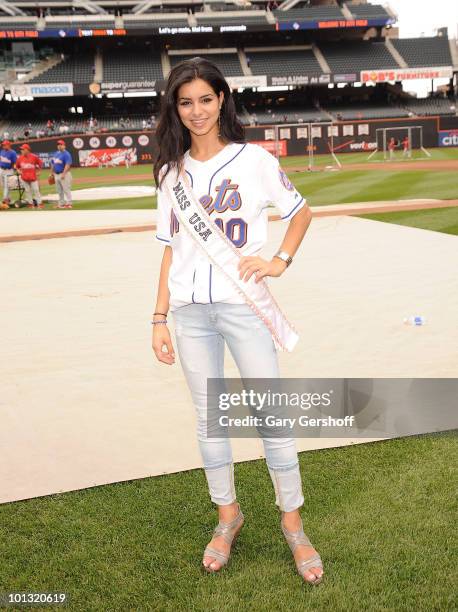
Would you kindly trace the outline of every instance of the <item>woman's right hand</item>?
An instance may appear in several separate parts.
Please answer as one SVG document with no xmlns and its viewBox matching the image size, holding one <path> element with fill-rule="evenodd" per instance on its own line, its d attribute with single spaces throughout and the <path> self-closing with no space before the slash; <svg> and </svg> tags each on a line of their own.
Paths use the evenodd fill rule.
<svg viewBox="0 0 458 612">
<path fill-rule="evenodd" d="M 166 324 L 160 324 L 158 325 L 153 325 L 152 348 L 158 360 L 169 365 L 173 365 L 175 362 L 175 354 L 172 343 L 170 333 Z M 162 350 L 166 346 L 166 352 Z"/>
</svg>

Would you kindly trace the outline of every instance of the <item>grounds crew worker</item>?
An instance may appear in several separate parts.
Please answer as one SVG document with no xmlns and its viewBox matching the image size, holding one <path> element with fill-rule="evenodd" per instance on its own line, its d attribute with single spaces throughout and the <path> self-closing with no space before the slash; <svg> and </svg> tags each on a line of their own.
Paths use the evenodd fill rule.
<svg viewBox="0 0 458 612">
<path fill-rule="evenodd" d="M 41 195 L 39 189 L 38 176 L 39 172 L 43 165 L 42 160 L 36 155 L 31 153 L 31 149 L 29 144 L 26 143 L 20 146 L 21 154 L 17 159 L 16 168 L 18 169 L 25 188 L 25 194 L 29 209 L 30 208 L 43 208 Z"/>
<path fill-rule="evenodd" d="M 10 205 L 8 178 L 14 174 L 14 169 L 17 159 L 17 154 L 11 147 L 11 141 L 5 140 L 1 143 L 0 158 L 0 175 L 3 191 L 3 197 L 2 202 L 7 209 Z"/>
<path fill-rule="evenodd" d="M 70 170 L 72 162 L 72 158 L 70 154 L 66 149 L 65 140 L 58 140 L 57 143 L 58 149 L 51 158 L 51 173 L 50 180 L 52 176 L 55 182 L 59 199 L 59 203 L 53 208 L 59 208 L 72 209 L 72 196 L 71 192 L 72 176 Z"/>
</svg>

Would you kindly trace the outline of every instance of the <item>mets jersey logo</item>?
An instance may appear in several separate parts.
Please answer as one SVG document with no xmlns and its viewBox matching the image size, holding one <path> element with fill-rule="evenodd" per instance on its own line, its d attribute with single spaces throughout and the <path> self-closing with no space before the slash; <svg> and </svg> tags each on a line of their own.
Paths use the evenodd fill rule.
<svg viewBox="0 0 458 612">
<path fill-rule="evenodd" d="M 238 190 L 239 185 L 231 182 L 231 178 L 225 178 L 219 185 L 215 187 L 216 195 L 214 198 L 209 194 L 203 195 L 198 200 L 210 216 L 213 212 L 221 214 L 228 210 L 235 211 L 241 208 L 242 204 L 241 196 Z M 216 217 L 213 221 L 231 241 L 235 246 L 239 248 L 245 245 L 247 241 L 248 225 L 245 220 L 239 217 L 229 219 L 225 222 L 222 218 Z M 172 237 L 179 231 L 179 223 L 172 209 L 171 214 L 170 233 Z"/>
<path fill-rule="evenodd" d="M 293 185 L 282 168 L 279 166 L 278 170 L 279 174 L 280 181 L 285 188 L 290 191 L 294 191 L 294 187 Z"/>
<path fill-rule="evenodd" d="M 237 190 L 240 185 L 231 183 L 231 178 L 222 180 L 221 184 L 215 187 L 217 194 L 215 198 L 210 195 L 204 195 L 199 200 L 210 216 L 213 211 L 218 213 L 222 213 L 229 209 L 234 211 L 239 209 L 242 205 L 240 193 Z"/>
</svg>

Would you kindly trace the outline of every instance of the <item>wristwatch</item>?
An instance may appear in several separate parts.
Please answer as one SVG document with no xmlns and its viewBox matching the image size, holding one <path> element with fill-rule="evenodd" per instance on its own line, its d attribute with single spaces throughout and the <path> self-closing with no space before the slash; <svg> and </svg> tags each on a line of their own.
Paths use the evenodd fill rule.
<svg viewBox="0 0 458 612">
<path fill-rule="evenodd" d="M 273 256 L 276 257 L 277 257 L 284 261 L 287 265 L 287 267 L 290 265 L 293 260 L 291 256 L 287 253 L 284 251 L 280 251 L 280 250 Z"/>
</svg>

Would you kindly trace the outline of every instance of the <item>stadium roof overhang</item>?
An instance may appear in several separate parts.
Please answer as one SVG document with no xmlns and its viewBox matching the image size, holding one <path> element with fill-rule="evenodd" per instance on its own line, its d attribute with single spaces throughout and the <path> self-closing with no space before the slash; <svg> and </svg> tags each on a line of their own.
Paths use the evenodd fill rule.
<svg viewBox="0 0 458 612">
<path fill-rule="evenodd" d="M 0 0 L 0 9 L 4 12 L 11 16 L 23 16 L 26 14 L 25 13 L 20 7 L 16 6 L 14 2 L 7 2 L 4 0 Z"/>
<path fill-rule="evenodd" d="M 24 8 L 48 8 L 52 7 L 59 8 L 80 8 L 87 11 L 90 14 L 104 14 L 107 12 L 101 5 L 112 6 L 115 4 L 114 0 L 107 2 L 100 2 L 93 0 L 63 0 L 60 2 L 53 2 L 52 6 L 49 2 L 40 0 L 30 1 L 15 2 L 15 0 L 0 0 L 0 9 L 12 16 L 22 16 L 26 15 Z M 125 3 L 129 5 L 135 4 L 132 1 Z M 120 2 L 116 2 L 116 4 L 122 4 Z"/>
</svg>

